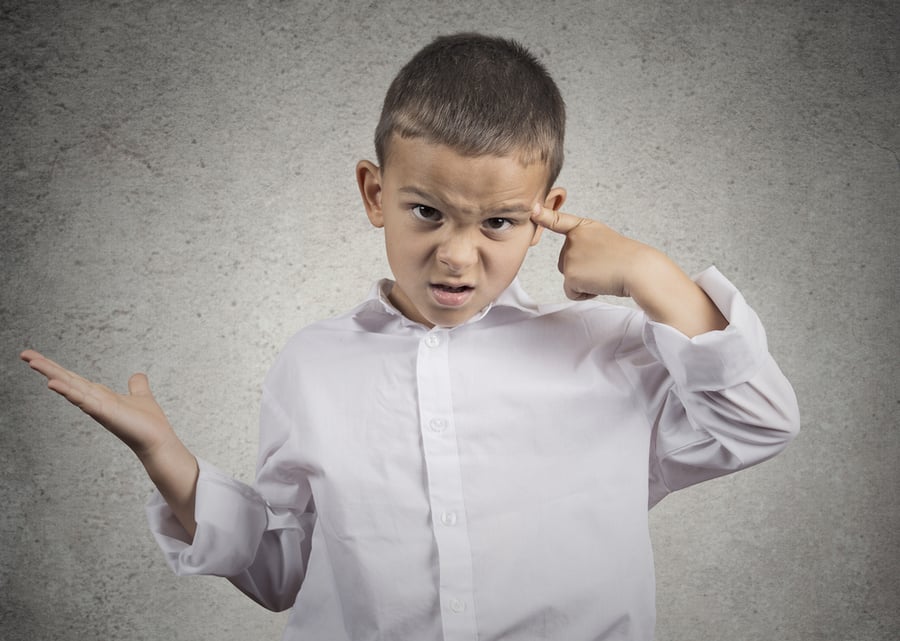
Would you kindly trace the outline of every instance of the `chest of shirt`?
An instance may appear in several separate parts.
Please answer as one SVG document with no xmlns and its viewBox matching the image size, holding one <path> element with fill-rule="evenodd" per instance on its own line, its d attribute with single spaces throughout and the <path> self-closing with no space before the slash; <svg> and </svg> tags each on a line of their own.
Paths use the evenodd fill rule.
<svg viewBox="0 0 900 641">
<path fill-rule="evenodd" d="M 646 463 L 650 428 L 614 355 L 620 336 L 589 345 L 584 334 L 551 326 L 545 332 L 532 323 L 520 334 L 515 326 L 475 332 L 442 329 L 401 335 L 345 334 L 303 365 L 289 399 L 299 442 L 320 473 L 309 481 L 324 500 L 338 504 L 390 504 L 393 510 L 427 511 L 429 472 L 433 483 L 442 470 L 457 469 L 467 497 L 467 509 L 492 511 L 516 501 L 525 486 L 535 486 L 549 500 L 589 489 L 627 484 L 633 475 L 634 486 L 646 485 Z"/>
</svg>

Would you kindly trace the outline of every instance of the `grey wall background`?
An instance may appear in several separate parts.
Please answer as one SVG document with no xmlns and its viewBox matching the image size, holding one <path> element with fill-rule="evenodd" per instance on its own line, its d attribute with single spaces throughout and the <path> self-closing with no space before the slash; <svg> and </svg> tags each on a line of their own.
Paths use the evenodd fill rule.
<svg viewBox="0 0 900 641">
<path fill-rule="evenodd" d="M 144 370 L 187 445 L 244 480 L 252 479 L 259 383 L 277 350 L 298 327 L 355 305 L 375 278 L 388 274 L 379 233 L 367 225 L 352 176 L 356 159 L 373 156 L 371 139 L 383 92 L 403 61 L 438 33 L 475 29 L 519 38 L 530 45 L 556 76 L 570 107 L 566 165 L 559 182 L 571 191 L 567 211 L 593 216 L 672 255 L 690 273 L 714 263 L 739 286 L 767 324 L 771 349 L 797 388 L 804 432 L 783 456 L 758 468 L 676 494 L 651 512 L 658 568 L 659 640 L 888 640 L 900 636 L 898 369 L 898 203 L 900 199 L 900 95 L 898 89 L 900 10 L 895 2 L 602 1 L 516 2 L 124 2 L 0 2 L 2 253 L 0 320 L 0 492 L 0 637 L 7 639 L 279 639 L 284 617 L 264 611 L 219 579 L 173 577 L 146 528 L 142 508 L 150 486 L 130 452 L 46 389 L 16 358 L 30 346 L 120 390 L 131 372 Z M 536 299 L 563 299 L 555 262 L 560 243 L 546 234 L 521 276 Z"/>
</svg>

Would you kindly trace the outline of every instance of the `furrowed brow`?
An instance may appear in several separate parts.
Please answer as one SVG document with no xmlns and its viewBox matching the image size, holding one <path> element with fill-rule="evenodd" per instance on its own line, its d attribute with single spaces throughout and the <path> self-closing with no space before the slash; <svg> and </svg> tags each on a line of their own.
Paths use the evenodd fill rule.
<svg viewBox="0 0 900 641">
<path fill-rule="evenodd" d="M 512 204 L 502 205 L 484 210 L 480 212 L 482 216 L 493 217 L 500 217 L 519 216 L 530 217 L 532 205 L 524 203 L 510 203 Z M 400 193 L 437 205 L 439 207 L 447 207 L 447 204 L 443 201 L 439 195 L 428 193 L 414 186 L 405 186 L 398 189 Z"/>
<path fill-rule="evenodd" d="M 434 196 L 426 193 L 415 187 L 401 187 L 398 191 L 401 193 L 410 195 L 423 200 L 435 200 Z"/>
<path fill-rule="evenodd" d="M 529 205 L 520 203 L 512 203 L 514 204 L 505 205 L 489 209 L 484 212 L 485 215 L 493 217 L 504 217 L 514 215 L 519 215 L 530 216 L 531 212 L 531 208 Z"/>
</svg>

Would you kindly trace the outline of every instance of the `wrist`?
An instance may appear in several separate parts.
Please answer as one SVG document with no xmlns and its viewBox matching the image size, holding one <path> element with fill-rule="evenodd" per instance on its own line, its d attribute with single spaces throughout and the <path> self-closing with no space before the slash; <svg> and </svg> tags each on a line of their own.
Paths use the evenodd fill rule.
<svg viewBox="0 0 900 641">
<path fill-rule="evenodd" d="M 155 430 L 151 438 L 144 435 L 141 441 L 126 442 L 135 455 L 145 466 L 152 463 L 154 459 L 164 457 L 166 452 L 176 450 L 179 445 L 183 446 L 171 427 L 167 425 L 168 429 L 164 431 L 160 429 Z"/>
<path fill-rule="evenodd" d="M 630 259 L 626 262 L 627 266 L 623 280 L 623 288 L 625 295 L 630 297 L 647 313 L 655 306 L 655 302 L 679 276 L 685 276 L 673 261 L 660 251 L 650 246 L 634 240 L 634 247 L 630 253 Z"/>
<path fill-rule="evenodd" d="M 196 458 L 178 438 L 173 432 L 171 436 L 157 446 L 142 452 L 138 456 L 148 475 L 187 533 L 192 537 L 196 528 L 194 511 L 196 494 L 196 487 L 199 475 L 199 464 Z"/>
<path fill-rule="evenodd" d="M 668 325 L 691 337 L 710 331 L 723 329 L 729 325 L 727 321 L 703 290 L 680 269 L 668 256 L 648 246 L 646 251 L 639 262 L 639 268 L 633 270 L 633 277 L 629 284 L 629 292 L 632 298 L 651 320 Z"/>
<path fill-rule="evenodd" d="M 167 476 L 172 470 L 192 468 L 196 466 L 196 460 L 193 455 L 173 432 L 164 439 L 153 445 L 134 451 L 136 455 L 150 477 L 154 479 Z"/>
</svg>

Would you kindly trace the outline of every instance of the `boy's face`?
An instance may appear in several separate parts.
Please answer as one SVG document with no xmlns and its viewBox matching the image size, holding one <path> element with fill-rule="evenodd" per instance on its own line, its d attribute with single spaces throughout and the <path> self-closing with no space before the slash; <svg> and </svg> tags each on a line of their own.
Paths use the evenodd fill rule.
<svg viewBox="0 0 900 641">
<path fill-rule="evenodd" d="M 514 279 L 529 248 L 538 242 L 541 231 L 529 218 L 537 202 L 550 209 L 559 209 L 565 198 L 565 191 L 557 187 L 546 193 L 547 170 L 540 162 L 525 166 L 514 156 L 463 157 L 448 146 L 394 135 L 389 146 L 389 158 L 382 169 L 365 160 L 357 165 L 357 177 L 368 217 L 374 226 L 384 228 L 387 257 L 396 281 L 389 298 L 406 317 L 426 325 L 450 327 L 464 323 L 493 301 Z"/>
</svg>

